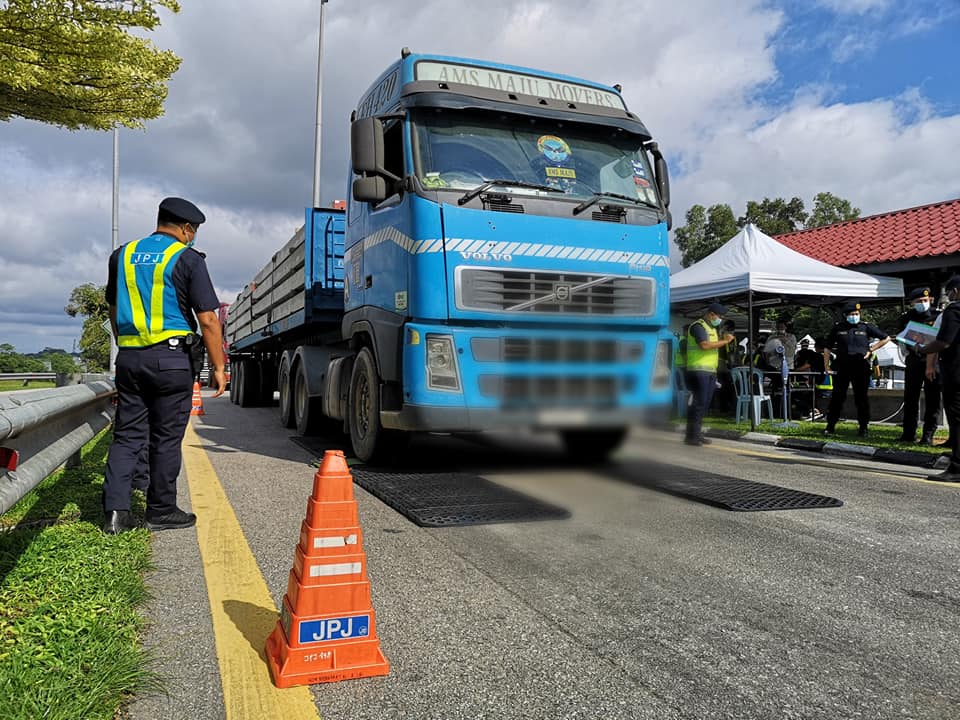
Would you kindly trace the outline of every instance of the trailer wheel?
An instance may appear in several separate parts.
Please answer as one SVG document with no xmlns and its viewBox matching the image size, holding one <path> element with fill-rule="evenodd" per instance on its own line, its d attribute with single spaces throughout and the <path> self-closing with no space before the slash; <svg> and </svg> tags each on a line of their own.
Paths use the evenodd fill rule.
<svg viewBox="0 0 960 720">
<path fill-rule="evenodd" d="M 568 455 L 575 461 L 582 464 L 598 464 L 607 460 L 610 455 L 621 446 L 627 434 L 627 428 L 613 428 L 600 430 L 570 430 L 562 431 L 561 435 Z"/>
<path fill-rule="evenodd" d="M 302 436 L 317 435 L 319 430 L 322 416 L 320 399 L 314 399 L 309 396 L 307 377 L 306 364 L 302 361 L 297 364 L 293 385 L 293 415 L 297 433 Z"/>
<path fill-rule="evenodd" d="M 281 361 L 279 372 L 278 384 L 279 396 L 279 414 L 281 426 L 287 428 L 292 428 L 297 424 L 294 415 L 293 388 L 288 358 L 285 355 Z"/>
<path fill-rule="evenodd" d="M 386 430 L 381 426 L 379 418 L 380 408 L 380 383 L 372 353 L 368 348 L 362 348 L 356 356 L 351 376 L 349 396 L 348 421 L 351 443 L 355 456 L 365 462 L 387 459 L 402 449 L 408 438 L 408 433 Z"/>
<path fill-rule="evenodd" d="M 229 396 L 231 403 L 238 404 L 238 398 L 239 376 L 241 361 L 234 361 L 231 366 L 231 378 L 229 384 Z"/>
<path fill-rule="evenodd" d="M 259 404 L 260 394 L 260 366 L 258 362 L 249 359 L 241 362 L 238 393 L 238 404 L 242 407 L 252 407 Z"/>
</svg>

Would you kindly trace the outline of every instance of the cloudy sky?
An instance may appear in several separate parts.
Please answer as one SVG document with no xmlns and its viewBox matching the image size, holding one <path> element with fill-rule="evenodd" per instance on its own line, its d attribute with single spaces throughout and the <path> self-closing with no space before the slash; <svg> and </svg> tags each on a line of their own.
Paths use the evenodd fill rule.
<svg viewBox="0 0 960 720">
<path fill-rule="evenodd" d="M 322 203 L 345 197 L 349 113 L 366 87 L 407 46 L 416 51 L 480 58 L 555 71 L 622 86 L 625 99 L 657 138 L 670 164 L 674 217 L 680 225 L 690 205 L 725 202 L 742 215 L 747 199 L 800 196 L 810 209 L 815 193 L 828 190 L 850 200 L 867 215 L 960 197 L 960 88 L 954 79 L 960 59 L 960 3 L 956 0 L 683 0 L 416 0 L 330 0 L 325 11 Z M 174 50 L 184 61 L 172 80 L 165 115 L 140 131 L 120 131 L 120 241 L 125 242 L 151 233 L 159 199 L 178 194 L 196 202 L 209 218 L 198 236 L 221 299 L 229 302 L 301 222 L 312 191 L 318 0 L 183 0 L 177 16 L 162 10 L 162 27 L 150 36 L 157 46 Z M 81 326 L 62 312 L 72 288 L 85 282 L 104 283 L 111 244 L 112 134 L 69 131 L 16 119 L 0 125 L 0 340 L 29 353 L 50 346 L 72 350 Z"/>
</svg>

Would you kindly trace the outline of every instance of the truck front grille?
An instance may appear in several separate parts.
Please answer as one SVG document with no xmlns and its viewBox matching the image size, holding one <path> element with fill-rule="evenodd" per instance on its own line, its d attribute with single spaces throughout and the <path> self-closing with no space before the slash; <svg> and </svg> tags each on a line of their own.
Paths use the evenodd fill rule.
<svg viewBox="0 0 960 720">
<path fill-rule="evenodd" d="M 574 408 L 609 408 L 617 406 L 622 393 L 632 389 L 629 381 L 613 376 L 598 375 L 592 376 L 519 376 L 479 375 L 479 390 L 484 397 L 498 399 L 502 407 L 511 409 Z"/>
<path fill-rule="evenodd" d="M 643 344 L 635 342 L 629 343 L 616 340 L 583 339 L 577 338 L 510 337 L 495 338 L 472 338 L 471 343 L 472 357 L 479 362 L 529 362 L 552 363 L 600 363 L 637 362 L 643 357 Z"/>
<path fill-rule="evenodd" d="M 565 314 L 603 316 L 651 316 L 655 310 L 655 282 L 650 278 L 635 278 L 612 275 L 470 267 L 460 266 L 456 273 L 456 301 L 458 309 L 488 311 L 533 313 L 554 315 Z"/>
</svg>

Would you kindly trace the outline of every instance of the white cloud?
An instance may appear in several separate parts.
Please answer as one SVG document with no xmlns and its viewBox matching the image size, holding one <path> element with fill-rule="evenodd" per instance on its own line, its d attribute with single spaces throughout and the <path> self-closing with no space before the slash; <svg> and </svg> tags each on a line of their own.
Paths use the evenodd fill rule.
<svg viewBox="0 0 960 720">
<path fill-rule="evenodd" d="M 815 4 L 840 14 L 863 14 L 872 12 L 885 10 L 892 5 L 892 0 L 816 0 Z"/>
<path fill-rule="evenodd" d="M 622 84 L 627 102 L 657 137 L 673 171 L 674 218 L 679 225 L 689 205 L 729 202 L 739 215 L 747 199 L 799 195 L 809 203 L 816 191 L 831 190 L 871 213 L 960 195 L 952 162 L 958 153 L 958 116 L 935 117 L 921 90 L 899 87 L 874 102 L 842 104 L 839 88 L 812 84 L 796 88 L 785 107 L 766 106 L 756 99 L 779 78 L 776 61 L 788 16 L 764 0 L 681 0 L 667 4 L 650 0 L 545 1 L 501 0 L 473 3 L 334 0 L 326 5 L 322 196 L 325 202 L 345 197 L 349 114 L 362 93 L 405 45 L 414 50 L 489 59 Z M 311 199 L 318 5 L 315 0 L 287 0 L 281 13 L 266 3 L 213 1 L 187 4 L 150 37 L 158 46 L 174 48 L 185 60 L 170 86 L 166 115 L 141 131 L 121 131 L 121 241 L 151 232 L 158 200 L 167 195 L 182 195 L 200 204 L 208 218 L 197 239 L 222 299 L 229 301 L 302 222 L 302 209 Z M 72 321 L 61 313 L 71 288 L 84 282 L 104 283 L 110 244 L 111 134 L 68 131 L 16 120 L 4 125 L 0 143 L 0 263 L 0 341 L 18 337 L 40 349 L 37 328 L 62 318 L 68 340 Z M 887 8 L 881 0 L 833 0 L 819 3 L 838 12 L 865 14 Z M 853 35 L 847 46 L 851 52 L 865 39 Z"/>
</svg>

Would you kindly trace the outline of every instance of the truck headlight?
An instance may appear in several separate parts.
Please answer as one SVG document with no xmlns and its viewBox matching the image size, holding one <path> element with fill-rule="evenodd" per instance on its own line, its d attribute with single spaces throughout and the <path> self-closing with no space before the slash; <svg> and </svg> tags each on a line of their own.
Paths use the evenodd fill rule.
<svg viewBox="0 0 960 720">
<path fill-rule="evenodd" d="M 671 383 L 672 355 L 672 342 L 665 340 L 658 341 L 650 387 L 651 390 L 663 390 L 669 388 Z"/>
<path fill-rule="evenodd" d="M 448 335 L 437 335 L 427 334 L 426 339 L 426 360 L 428 383 L 428 388 L 436 390 L 443 390 L 460 392 L 461 388 L 459 373 L 453 337 Z"/>
</svg>

